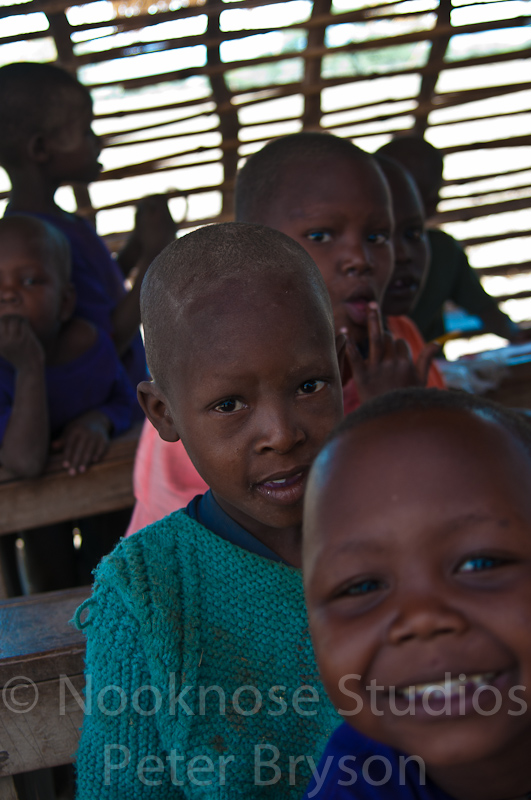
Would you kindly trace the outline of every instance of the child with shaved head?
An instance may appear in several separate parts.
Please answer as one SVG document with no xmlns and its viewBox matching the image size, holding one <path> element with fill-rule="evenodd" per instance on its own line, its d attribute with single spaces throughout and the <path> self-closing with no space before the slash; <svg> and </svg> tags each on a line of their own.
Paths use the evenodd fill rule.
<svg viewBox="0 0 531 800">
<path fill-rule="evenodd" d="M 343 413 L 338 355 L 345 337 L 335 338 L 330 300 L 319 271 L 304 249 L 285 235 L 261 226 L 230 223 L 199 229 L 166 248 L 149 269 L 142 290 L 141 301 L 147 356 L 153 380 L 139 384 L 139 399 L 148 418 L 166 442 L 182 442 L 194 466 L 211 489 L 184 508 L 125 539 L 99 567 L 93 596 L 88 602 L 88 617 L 82 624 L 87 633 L 87 681 L 94 704 L 85 719 L 78 758 L 78 798 L 220 798 L 299 797 L 316 758 L 339 719 L 322 696 L 307 628 L 300 570 L 302 501 L 306 477 L 317 451 Z"/>
<path fill-rule="evenodd" d="M 481 398 L 463 393 L 408 389 L 378 397 L 345 419 L 317 458 L 309 478 L 304 511 L 304 575 L 310 625 L 322 681 L 345 722 L 333 735 L 303 800 L 524 800 L 531 796 L 531 653 L 530 620 L 531 598 L 531 427 L 523 417 Z"/>
</svg>

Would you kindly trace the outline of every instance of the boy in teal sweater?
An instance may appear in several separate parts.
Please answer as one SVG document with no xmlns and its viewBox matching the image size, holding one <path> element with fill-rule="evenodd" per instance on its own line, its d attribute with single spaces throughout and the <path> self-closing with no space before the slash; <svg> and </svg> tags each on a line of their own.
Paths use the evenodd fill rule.
<svg viewBox="0 0 531 800">
<path fill-rule="evenodd" d="M 330 733 L 340 722 L 321 689 L 308 632 L 300 571 L 302 502 L 307 472 L 322 443 L 343 414 L 340 369 L 345 337 L 336 340 L 329 297 L 319 270 L 301 246 L 282 233 L 256 225 L 228 224 L 203 228 L 171 244 L 152 264 L 143 283 L 141 301 L 147 358 L 153 381 L 139 384 L 139 401 L 164 441 L 182 441 L 194 465 L 212 490 L 191 504 L 123 541 L 100 565 L 86 620 L 79 609 L 78 620 L 88 633 L 86 714 L 78 757 L 78 800 L 97 798 L 299 798 Z"/>
</svg>

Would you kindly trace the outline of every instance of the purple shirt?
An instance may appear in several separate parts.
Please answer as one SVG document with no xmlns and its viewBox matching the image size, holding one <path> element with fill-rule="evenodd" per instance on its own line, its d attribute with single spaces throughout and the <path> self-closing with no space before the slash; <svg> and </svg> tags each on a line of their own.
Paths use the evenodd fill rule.
<svg viewBox="0 0 531 800">
<path fill-rule="evenodd" d="M 133 421 L 141 417 L 141 411 L 134 392 L 116 353 L 113 343 L 107 335 L 100 330 L 96 343 L 78 358 L 64 364 L 45 367 L 48 406 L 52 438 L 57 437 L 67 423 L 87 412 L 97 410 L 106 415 L 113 425 L 113 435 L 117 435 L 128 429 Z M 9 362 L 0 357 L 0 444 L 3 439 L 13 406 L 16 371 Z"/>
<path fill-rule="evenodd" d="M 434 784 L 428 777 L 423 775 L 422 762 L 380 743 L 371 740 L 344 723 L 331 736 L 303 800 L 452 800 L 449 796 Z"/>
<path fill-rule="evenodd" d="M 123 276 L 118 265 L 112 257 L 105 244 L 89 222 L 76 215 L 65 217 L 46 214 L 28 213 L 45 221 L 57 228 L 64 234 L 71 246 L 72 269 L 71 278 L 77 292 L 77 303 L 75 314 L 90 321 L 111 336 L 112 332 L 112 314 L 119 301 L 126 293 Z M 147 377 L 145 353 L 139 330 L 121 359 L 135 392 L 138 383 Z M 7 207 L 5 214 L 11 214 Z"/>
</svg>

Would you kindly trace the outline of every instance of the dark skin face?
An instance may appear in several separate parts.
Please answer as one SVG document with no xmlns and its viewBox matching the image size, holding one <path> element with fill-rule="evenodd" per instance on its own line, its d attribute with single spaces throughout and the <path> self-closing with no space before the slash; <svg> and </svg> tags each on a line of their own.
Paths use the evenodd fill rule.
<svg viewBox="0 0 531 800">
<path fill-rule="evenodd" d="M 301 244 L 314 259 L 324 279 L 332 301 L 336 331 L 344 329 L 349 340 L 354 343 L 366 342 L 368 335 L 367 329 L 370 301 L 380 303 L 392 270 L 393 262 L 391 239 L 393 225 L 390 198 L 387 187 L 376 165 L 364 159 L 346 159 L 329 156 L 309 166 L 308 163 L 294 164 L 288 171 L 271 207 L 260 222 L 285 233 Z"/>
<path fill-rule="evenodd" d="M 518 443 L 500 427 L 463 411 L 405 412 L 369 422 L 335 442 L 327 462 L 310 481 L 305 509 L 304 570 L 312 636 L 323 681 L 335 706 L 347 713 L 358 705 L 345 691 L 355 692 L 363 702 L 361 712 L 346 719 L 368 736 L 423 759 L 431 778 L 456 800 L 507 800 L 525 795 L 531 788 L 529 757 L 531 743 L 531 532 L 530 461 Z M 426 713 L 423 699 L 428 687 L 444 685 L 446 677 L 449 700 L 442 714 Z M 502 704 L 496 714 L 482 715 L 474 709 L 471 698 L 480 686 L 479 708 L 491 711 L 496 688 Z M 343 691 L 338 683 L 344 675 L 362 676 L 348 680 Z M 371 711 L 370 683 L 375 680 L 375 705 Z M 442 701 L 440 696 L 427 706 L 437 710 Z"/>
<path fill-rule="evenodd" d="M 393 201 L 393 214 L 395 223 L 393 239 L 394 259 L 394 270 L 386 290 L 382 306 L 383 314 L 396 315 L 407 315 L 414 307 L 426 278 L 429 258 L 428 245 L 424 227 L 424 216 L 422 202 L 417 190 L 411 179 L 398 167 L 387 170 L 384 166 L 384 171 L 390 188 Z"/>
<path fill-rule="evenodd" d="M 15 317 L 24 319 L 46 350 L 54 343 L 61 325 L 72 313 L 74 300 L 71 284 L 62 280 L 58 269 L 53 263 L 53 255 L 50 247 L 43 238 L 29 227 L 20 226 L 15 230 L 0 230 L 0 318 Z"/>
<path fill-rule="evenodd" d="M 274 280 L 254 281 L 252 287 L 242 291 L 241 282 L 229 281 L 223 288 L 191 303 L 174 324 L 170 334 L 164 389 L 155 382 L 139 384 L 139 401 L 164 440 L 171 441 L 181 439 L 196 469 L 211 488 L 218 503 L 235 520 L 290 563 L 300 566 L 302 501 L 308 470 L 326 436 L 342 417 L 342 391 L 334 333 L 320 303 L 300 281 L 276 276 Z"/>
<path fill-rule="evenodd" d="M 101 150 L 99 139 L 91 128 L 93 115 L 91 102 L 84 92 L 73 89 L 63 91 L 63 120 L 54 129 L 37 137 L 33 145 L 42 160 L 49 180 L 57 187 L 65 182 L 78 181 L 82 183 L 90 183 L 98 178 L 101 170 L 101 164 L 97 161 Z"/>
</svg>

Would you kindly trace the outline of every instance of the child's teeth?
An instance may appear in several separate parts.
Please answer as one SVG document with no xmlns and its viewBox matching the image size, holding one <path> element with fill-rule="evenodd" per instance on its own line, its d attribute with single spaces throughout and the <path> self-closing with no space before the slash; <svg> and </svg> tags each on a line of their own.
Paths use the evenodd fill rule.
<svg viewBox="0 0 531 800">
<path fill-rule="evenodd" d="M 421 697 L 426 693 L 434 697 L 442 697 L 457 694 L 459 687 L 471 682 L 477 688 L 488 684 L 494 676 L 494 673 L 482 673 L 484 674 L 466 675 L 461 675 L 460 678 L 435 684 L 429 683 L 413 685 L 398 691 L 398 693 L 410 700 Z"/>
</svg>

